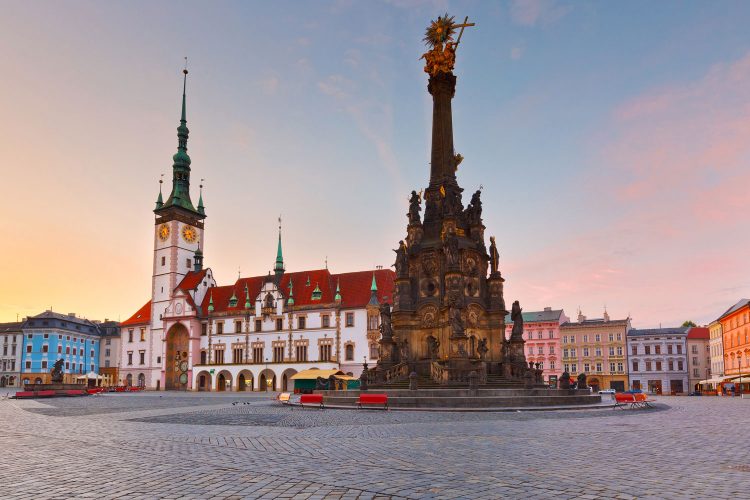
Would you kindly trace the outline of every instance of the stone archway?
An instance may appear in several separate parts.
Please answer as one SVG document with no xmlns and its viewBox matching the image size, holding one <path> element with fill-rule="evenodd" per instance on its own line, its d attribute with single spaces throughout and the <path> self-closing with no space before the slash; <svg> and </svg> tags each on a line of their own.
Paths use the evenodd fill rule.
<svg viewBox="0 0 750 500">
<path fill-rule="evenodd" d="M 211 391 L 212 385 L 212 378 L 211 374 L 207 371 L 201 371 L 197 377 L 197 387 L 198 391 Z"/>
<path fill-rule="evenodd" d="M 288 368 L 282 373 L 280 391 L 289 392 L 293 392 L 294 381 L 290 378 L 298 372 L 292 368 Z"/>
<path fill-rule="evenodd" d="M 239 374 L 237 378 L 237 391 L 253 391 L 253 382 L 254 382 L 252 373 L 248 370 L 242 370 Z"/>
<path fill-rule="evenodd" d="M 261 372 L 259 379 L 259 390 L 262 391 L 275 390 L 276 386 L 276 376 L 274 372 L 270 369 L 266 369 Z"/>
<path fill-rule="evenodd" d="M 232 379 L 231 375 L 228 371 L 224 370 L 217 375 L 216 390 L 219 392 L 223 392 L 229 390 L 231 391 Z"/>
<path fill-rule="evenodd" d="M 128 387 L 133 385 L 133 376 L 132 374 L 128 374 L 126 378 L 126 384 L 124 385 L 128 386 Z"/>
<path fill-rule="evenodd" d="M 188 383 L 188 374 L 189 364 L 188 359 L 189 343 L 189 335 L 187 329 L 184 325 L 177 323 L 168 330 L 166 337 L 166 356 L 164 364 L 165 372 L 165 390 L 186 390 Z"/>
<path fill-rule="evenodd" d="M 138 376 L 137 380 L 138 382 L 138 387 L 143 388 L 145 388 L 145 375 L 142 373 L 141 372 Z"/>
</svg>

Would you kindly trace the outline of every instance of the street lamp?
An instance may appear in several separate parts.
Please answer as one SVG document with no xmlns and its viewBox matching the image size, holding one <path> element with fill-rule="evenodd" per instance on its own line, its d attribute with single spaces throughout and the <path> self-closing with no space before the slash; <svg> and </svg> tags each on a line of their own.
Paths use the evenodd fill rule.
<svg viewBox="0 0 750 500">
<path fill-rule="evenodd" d="M 742 371 L 741 364 L 742 359 L 741 355 L 738 359 L 739 373 L 739 385 L 738 394 L 741 399 L 742 397 Z"/>
<path fill-rule="evenodd" d="M 273 383 L 273 381 L 272 379 L 268 377 L 268 373 L 266 373 L 266 380 L 267 390 L 270 391 Z M 266 372 L 268 369 L 268 364 L 269 360 L 270 359 L 266 358 Z"/>
</svg>

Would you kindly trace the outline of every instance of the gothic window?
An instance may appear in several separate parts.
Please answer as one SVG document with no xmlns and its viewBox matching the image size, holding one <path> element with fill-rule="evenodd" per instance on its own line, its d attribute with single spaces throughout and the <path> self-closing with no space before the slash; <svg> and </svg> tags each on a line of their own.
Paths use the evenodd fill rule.
<svg viewBox="0 0 750 500">
<path fill-rule="evenodd" d="M 330 361 L 331 359 L 331 347 L 333 347 L 329 344 L 319 345 L 320 351 L 320 361 Z"/>
<path fill-rule="evenodd" d="M 253 363 L 257 364 L 262 363 L 263 363 L 263 347 L 259 345 L 254 345 L 253 348 Z"/>
<path fill-rule="evenodd" d="M 205 350 L 202 350 L 200 354 L 200 364 L 205 365 L 207 362 L 207 354 Z"/>
<path fill-rule="evenodd" d="M 280 363 L 284 361 L 284 346 L 282 345 L 275 345 L 273 348 L 273 362 Z"/>
<path fill-rule="evenodd" d="M 352 344 L 347 344 L 345 347 L 345 359 L 348 361 L 353 361 L 354 359 L 354 345 Z"/>
<path fill-rule="evenodd" d="M 232 362 L 235 364 L 238 364 L 243 362 L 243 358 L 244 350 L 241 348 L 234 348 L 233 351 L 233 358 Z"/>
<path fill-rule="evenodd" d="M 296 360 L 299 362 L 306 362 L 308 354 L 307 349 L 307 345 L 297 345 L 296 348 Z"/>
<path fill-rule="evenodd" d="M 274 307 L 273 300 L 273 296 L 269 293 L 268 293 L 265 298 L 265 307 L 268 308 L 272 308 Z"/>
</svg>

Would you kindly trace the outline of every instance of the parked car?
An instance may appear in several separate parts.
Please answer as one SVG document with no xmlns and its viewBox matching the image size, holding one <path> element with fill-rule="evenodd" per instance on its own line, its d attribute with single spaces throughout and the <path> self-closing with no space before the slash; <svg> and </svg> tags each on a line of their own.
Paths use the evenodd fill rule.
<svg viewBox="0 0 750 500">
<path fill-rule="evenodd" d="M 644 392 L 640 389 L 630 389 L 632 390 L 625 391 L 625 393 L 630 394 L 640 394 Z"/>
<path fill-rule="evenodd" d="M 615 394 L 617 390 L 613 389 L 604 389 L 598 391 L 598 394 Z"/>
<path fill-rule="evenodd" d="M 697 391 L 695 391 L 688 394 L 690 396 L 702 396 L 702 393 Z"/>
</svg>

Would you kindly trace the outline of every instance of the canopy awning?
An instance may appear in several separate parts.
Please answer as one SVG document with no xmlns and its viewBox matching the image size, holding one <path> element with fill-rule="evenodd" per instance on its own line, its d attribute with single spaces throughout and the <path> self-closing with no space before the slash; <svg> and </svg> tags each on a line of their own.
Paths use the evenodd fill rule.
<svg viewBox="0 0 750 500">
<path fill-rule="evenodd" d="M 94 372 L 89 372 L 89 373 L 75 377 L 77 379 L 75 380 L 94 379 L 103 379 L 103 376 L 99 375 Z"/>
<path fill-rule="evenodd" d="M 750 382 L 750 374 L 743 374 L 741 375 L 733 376 L 728 378 L 726 377 L 722 380 L 725 381 L 738 381 L 742 378 L 743 384 L 746 379 L 749 384 Z"/>
<path fill-rule="evenodd" d="M 308 369 L 300 372 L 292 376 L 290 380 L 315 380 L 319 377 L 327 379 L 332 375 L 341 380 L 355 380 L 355 377 L 348 376 L 343 372 L 339 370 Z"/>
<path fill-rule="evenodd" d="M 699 381 L 698 384 L 700 385 L 717 384 L 722 382 L 726 379 L 719 377 L 716 377 L 708 379 Z"/>
</svg>

